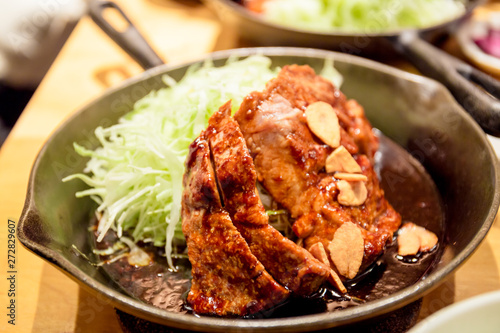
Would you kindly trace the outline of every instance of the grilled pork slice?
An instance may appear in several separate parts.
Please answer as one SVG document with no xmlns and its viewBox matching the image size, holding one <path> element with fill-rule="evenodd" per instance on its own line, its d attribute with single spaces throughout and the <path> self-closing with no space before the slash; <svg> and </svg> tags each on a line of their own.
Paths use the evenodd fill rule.
<svg viewBox="0 0 500 333">
<path fill-rule="evenodd" d="M 308 295 L 318 290 L 330 273 L 330 268 L 317 260 L 306 250 L 285 237 L 268 223 L 268 217 L 257 193 L 256 186 L 256 174 L 254 165 L 243 136 L 236 121 L 230 115 L 230 101 L 223 106 L 210 118 L 207 133 L 214 161 L 216 176 L 219 182 L 225 208 L 228 212 L 233 222 L 248 243 L 252 252 L 277 281 L 293 292 L 299 295 Z"/>
<path fill-rule="evenodd" d="M 196 313 L 223 316 L 243 316 L 259 312 L 279 304 L 289 296 L 289 292 L 274 280 L 251 252 L 249 247 L 230 219 L 229 214 L 223 209 L 217 187 L 213 168 L 211 164 L 209 146 L 202 133 L 200 137 L 191 144 L 186 163 L 186 170 L 183 180 L 184 188 L 182 204 L 182 228 L 187 242 L 189 259 L 192 265 L 192 284 L 187 299 L 188 303 Z"/>
<path fill-rule="evenodd" d="M 386 200 L 372 165 L 375 153 L 378 148 L 378 140 L 374 135 L 361 107 L 355 101 L 350 101 L 328 81 L 316 75 L 310 67 L 293 65 L 284 67 L 277 77 L 268 83 L 265 90 L 261 92 L 254 92 L 247 96 L 234 117 L 239 124 L 255 164 L 258 179 L 276 201 L 289 210 L 293 218 L 297 219 L 293 227 L 297 236 L 304 239 L 304 246 L 308 248 L 320 241 L 326 250 L 337 229 L 345 222 L 352 222 L 361 228 L 364 240 L 363 266 L 367 265 L 382 252 L 385 246 L 401 223 L 401 217 Z M 336 113 L 340 127 L 340 143 L 354 158 L 368 179 L 365 183 L 367 190 L 367 200 L 359 206 L 345 206 L 338 203 L 339 189 L 334 174 L 325 172 L 325 161 L 333 149 L 322 142 L 310 131 L 304 111 L 309 105 L 319 101 L 330 104 Z"/>
</svg>

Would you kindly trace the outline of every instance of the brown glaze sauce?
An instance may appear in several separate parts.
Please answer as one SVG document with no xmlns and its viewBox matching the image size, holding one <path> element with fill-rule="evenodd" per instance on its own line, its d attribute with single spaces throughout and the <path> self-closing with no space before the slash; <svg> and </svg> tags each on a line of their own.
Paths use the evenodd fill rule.
<svg viewBox="0 0 500 333">
<path fill-rule="evenodd" d="M 384 297 L 416 283 L 430 272 L 440 259 L 444 232 L 444 211 L 439 193 L 434 183 L 423 167 L 411 155 L 398 145 L 379 133 L 380 147 L 376 157 L 376 169 L 387 199 L 402 216 L 403 222 L 410 221 L 422 226 L 435 233 L 440 240 L 436 248 L 429 253 L 410 258 L 397 258 L 397 240 L 388 245 L 383 255 L 362 274 L 354 279 L 345 283 L 348 290 L 347 296 L 343 296 L 326 286 L 311 297 L 292 299 L 268 311 L 252 316 L 254 318 L 271 318 L 290 317 L 337 310 L 357 305 Z M 138 299 L 162 309 L 173 312 L 183 313 L 188 315 L 192 313 L 184 302 L 190 287 L 190 265 L 187 259 L 176 260 L 177 272 L 170 270 L 165 260 L 157 250 L 152 248 L 144 248 L 154 258 L 150 265 L 141 267 L 129 265 L 126 257 L 103 265 L 103 269 L 126 293 Z M 96 248 L 103 249 L 109 247 L 117 238 L 110 231 L 103 241 L 98 245 L 93 238 Z M 102 261 L 110 258 L 101 256 Z"/>
</svg>

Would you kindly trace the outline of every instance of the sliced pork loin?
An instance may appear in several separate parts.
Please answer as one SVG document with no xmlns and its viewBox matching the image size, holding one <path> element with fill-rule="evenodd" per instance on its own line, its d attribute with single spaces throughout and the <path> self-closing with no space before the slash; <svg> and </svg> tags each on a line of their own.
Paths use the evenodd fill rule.
<svg viewBox="0 0 500 333">
<path fill-rule="evenodd" d="M 214 161 L 216 176 L 219 182 L 225 208 L 228 212 L 234 224 L 246 240 L 252 252 L 277 281 L 291 291 L 299 295 L 309 295 L 317 291 L 330 274 L 330 268 L 317 260 L 306 250 L 285 237 L 273 227 L 269 225 L 269 219 L 257 193 L 256 186 L 256 173 L 253 161 L 249 153 L 243 136 L 236 121 L 231 116 L 230 102 L 219 109 L 210 119 L 207 133 Z"/>
<path fill-rule="evenodd" d="M 210 159 L 209 145 L 203 134 L 191 144 L 186 163 L 186 170 L 183 180 L 184 189 L 182 204 L 182 228 L 187 242 L 189 259 L 192 265 L 192 285 L 186 301 L 196 313 L 223 316 L 243 316 L 256 313 L 271 308 L 285 300 L 289 295 L 289 291 L 276 282 L 254 255 L 245 241 L 234 225 L 228 213 L 223 208 L 217 188 L 214 171 Z"/>
<path fill-rule="evenodd" d="M 293 65 L 284 67 L 277 77 L 269 82 L 263 92 L 254 92 L 247 96 L 234 117 L 238 123 L 243 134 L 257 171 L 257 178 L 276 201 L 290 211 L 292 218 L 296 219 L 293 228 L 297 236 L 304 239 L 304 246 L 308 249 L 320 241 L 326 250 L 336 231 L 344 222 L 352 222 L 361 229 L 364 240 L 363 268 L 373 261 L 381 252 L 401 223 L 401 217 L 386 200 L 373 167 L 374 155 L 378 148 L 378 140 L 374 134 L 361 106 L 354 101 L 350 101 L 326 79 L 316 75 L 310 67 Z M 310 131 L 304 111 L 308 106 L 319 101 L 327 103 L 332 106 L 338 118 L 340 127 L 340 143 L 354 158 L 359 165 L 362 172 L 368 179 L 365 183 L 367 191 L 367 199 L 361 206 L 345 206 L 338 203 L 339 189 L 334 175 L 325 171 L 326 158 L 334 149 L 325 144 Z"/>
</svg>

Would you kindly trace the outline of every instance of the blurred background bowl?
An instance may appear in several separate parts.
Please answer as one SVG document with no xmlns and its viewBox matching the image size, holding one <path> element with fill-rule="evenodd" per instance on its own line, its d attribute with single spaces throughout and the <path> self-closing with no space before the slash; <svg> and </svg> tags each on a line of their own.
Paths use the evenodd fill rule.
<svg viewBox="0 0 500 333">
<path fill-rule="evenodd" d="M 477 332 L 480 333 L 496 333 L 500 331 L 500 290 L 498 291 L 480 295 L 452 305 L 439 311 L 427 318 L 411 329 L 408 333 L 440 333 L 444 332 L 463 333 Z"/>
</svg>

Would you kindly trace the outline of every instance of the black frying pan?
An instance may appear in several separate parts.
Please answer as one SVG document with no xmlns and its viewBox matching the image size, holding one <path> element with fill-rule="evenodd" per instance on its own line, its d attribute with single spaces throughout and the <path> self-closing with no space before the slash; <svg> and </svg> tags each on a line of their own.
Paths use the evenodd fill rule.
<svg viewBox="0 0 500 333">
<path fill-rule="evenodd" d="M 459 24 L 469 17 L 473 9 L 486 2 L 482 0 L 474 0 L 466 1 L 466 11 L 462 16 L 431 27 L 420 29 L 403 29 L 380 33 L 348 33 L 337 31 L 329 33 L 314 32 L 282 26 L 265 21 L 258 15 L 247 10 L 233 0 L 203 0 L 217 12 L 222 19 L 237 26 L 241 35 L 263 45 L 305 46 L 310 47 L 332 49 L 347 53 L 379 58 L 392 54 L 395 50 L 403 55 L 423 74 L 443 83 L 450 91 L 456 99 L 473 117 L 488 134 L 500 136 L 500 82 L 464 62 L 449 55 L 430 44 L 439 40 L 457 28 Z"/>
</svg>

